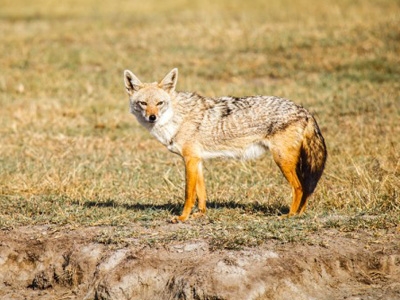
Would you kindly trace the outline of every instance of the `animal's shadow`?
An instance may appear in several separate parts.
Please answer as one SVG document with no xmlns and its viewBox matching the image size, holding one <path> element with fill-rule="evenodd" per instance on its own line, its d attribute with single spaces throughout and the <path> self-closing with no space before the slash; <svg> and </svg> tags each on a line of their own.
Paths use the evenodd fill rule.
<svg viewBox="0 0 400 300">
<path fill-rule="evenodd" d="M 289 208 L 286 206 L 278 204 L 272 205 L 262 204 L 257 202 L 249 203 L 241 203 L 233 201 L 207 201 L 207 209 L 238 209 L 243 211 L 247 213 L 261 213 L 267 216 L 271 216 L 287 214 L 289 212 Z M 180 214 L 183 208 L 183 203 L 176 203 L 154 204 L 141 203 L 123 204 L 116 202 L 111 199 L 110 200 L 97 202 L 98 201 L 89 201 L 82 204 L 86 207 L 122 207 L 128 210 L 141 211 L 150 210 L 164 210 L 168 211 L 172 214 L 176 215 Z"/>
</svg>

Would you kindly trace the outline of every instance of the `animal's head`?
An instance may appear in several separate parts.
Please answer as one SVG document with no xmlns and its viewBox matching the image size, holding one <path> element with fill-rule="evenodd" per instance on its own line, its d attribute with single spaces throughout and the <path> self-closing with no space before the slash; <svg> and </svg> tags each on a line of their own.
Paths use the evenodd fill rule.
<svg viewBox="0 0 400 300">
<path fill-rule="evenodd" d="M 170 107 L 171 99 L 174 94 L 178 76 L 178 69 L 174 67 L 158 84 L 157 82 L 151 83 L 142 83 L 131 71 L 127 70 L 124 71 L 124 77 L 125 87 L 130 99 L 130 112 L 135 115 L 141 123 L 147 124 L 156 123 L 161 117 Z"/>
</svg>

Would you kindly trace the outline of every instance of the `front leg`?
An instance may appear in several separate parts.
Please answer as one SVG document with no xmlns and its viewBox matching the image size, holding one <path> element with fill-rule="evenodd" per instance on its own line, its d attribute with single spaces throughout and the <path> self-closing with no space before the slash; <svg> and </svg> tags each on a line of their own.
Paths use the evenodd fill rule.
<svg viewBox="0 0 400 300">
<path fill-rule="evenodd" d="M 185 192 L 185 204 L 181 216 L 173 218 L 173 222 L 179 221 L 183 222 L 187 220 L 191 212 L 196 199 L 196 187 L 198 178 L 198 174 L 199 164 L 201 163 L 201 159 L 197 157 L 187 156 L 185 158 L 184 156 L 185 168 L 186 185 Z"/>
<path fill-rule="evenodd" d="M 198 175 L 197 179 L 196 190 L 198 201 L 198 207 L 199 211 L 198 215 L 200 216 L 205 214 L 206 210 L 206 198 L 207 198 L 203 172 L 203 167 L 201 162 L 199 162 L 198 167 Z"/>
</svg>

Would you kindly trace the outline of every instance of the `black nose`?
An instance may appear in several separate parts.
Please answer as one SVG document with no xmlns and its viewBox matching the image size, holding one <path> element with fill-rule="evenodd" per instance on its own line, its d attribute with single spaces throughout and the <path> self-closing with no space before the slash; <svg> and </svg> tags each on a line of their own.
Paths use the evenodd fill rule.
<svg viewBox="0 0 400 300">
<path fill-rule="evenodd" d="M 157 118 L 156 115 L 150 115 L 149 117 L 149 121 L 152 122 L 154 122 L 156 119 Z"/>
</svg>

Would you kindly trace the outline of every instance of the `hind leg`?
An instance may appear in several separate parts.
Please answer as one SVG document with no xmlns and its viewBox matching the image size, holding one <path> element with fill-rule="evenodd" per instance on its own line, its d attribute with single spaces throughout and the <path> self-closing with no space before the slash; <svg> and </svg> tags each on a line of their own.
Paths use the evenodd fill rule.
<svg viewBox="0 0 400 300">
<path fill-rule="evenodd" d="M 296 166 L 291 164 L 287 164 L 286 163 L 282 164 L 278 164 L 282 172 L 292 187 L 292 201 L 288 215 L 289 216 L 297 215 L 301 212 L 302 204 L 305 195 L 299 179 L 296 173 Z"/>
<path fill-rule="evenodd" d="M 301 200 L 300 205 L 298 209 L 298 214 L 302 214 L 305 210 L 306 209 L 307 201 L 311 194 L 307 193 L 308 192 L 303 191 L 303 195 Z"/>
<path fill-rule="evenodd" d="M 296 171 L 298 162 L 298 152 L 294 149 L 291 151 L 279 151 L 280 148 L 271 148 L 271 150 L 274 160 L 277 164 L 292 188 L 292 201 L 289 212 L 287 216 L 293 216 L 299 214 L 303 212 L 305 208 L 308 196 L 305 192 L 301 182 Z"/>
</svg>

